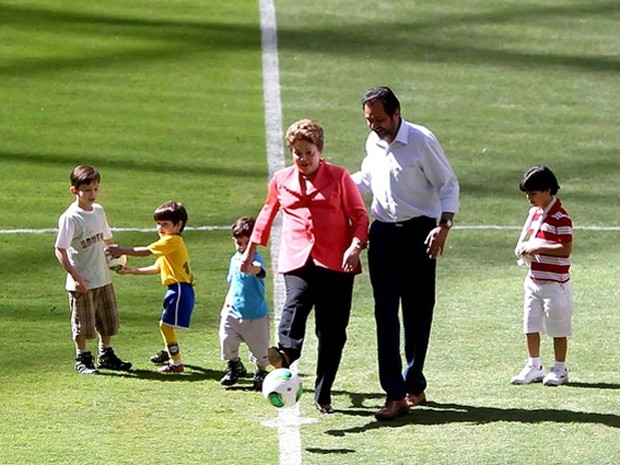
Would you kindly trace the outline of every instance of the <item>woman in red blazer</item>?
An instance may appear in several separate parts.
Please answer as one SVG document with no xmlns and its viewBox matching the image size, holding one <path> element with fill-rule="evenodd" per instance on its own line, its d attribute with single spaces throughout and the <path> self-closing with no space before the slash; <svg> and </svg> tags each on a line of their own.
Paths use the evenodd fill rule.
<svg viewBox="0 0 620 465">
<path fill-rule="evenodd" d="M 295 165 L 276 171 L 271 180 L 266 201 L 257 218 L 250 242 L 242 259 L 241 271 L 248 267 L 258 245 L 267 245 L 272 224 L 278 212 L 282 210 L 282 223 L 278 270 L 284 277 L 286 296 L 279 327 L 278 346 L 269 349 L 270 362 L 275 367 L 287 367 L 300 358 L 305 335 L 306 323 L 310 311 L 314 306 L 318 351 L 315 388 L 315 404 L 322 413 L 332 413 L 331 392 L 347 337 L 346 332 L 350 316 L 354 276 L 361 272 L 359 253 L 366 246 L 369 221 L 363 200 L 356 186 L 345 169 L 325 161 L 322 157 L 324 134 L 320 124 L 308 119 L 303 119 L 292 124 L 287 130 L 286 141 Z"/>
</svg>

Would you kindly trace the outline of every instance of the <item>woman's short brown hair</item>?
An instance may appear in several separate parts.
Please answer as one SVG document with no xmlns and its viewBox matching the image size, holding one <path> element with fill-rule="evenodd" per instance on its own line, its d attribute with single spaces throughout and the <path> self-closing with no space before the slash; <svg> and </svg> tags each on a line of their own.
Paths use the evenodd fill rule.
<svg viewBox="0 0 620 465">
<path fill-rule="evenodd" d="M 286 132 L 286 141 L 289 149 L 292 149 L 294 143 L 300 140 L 304 140 L 313 144 L 317 147 L 319 151 L 323 151 L 324 141 L 324 131 L 320 124 L 313 120 L 305 118 L 307 119 L 302 119 L 295 122 L 290 125 Z"/>
</svg>

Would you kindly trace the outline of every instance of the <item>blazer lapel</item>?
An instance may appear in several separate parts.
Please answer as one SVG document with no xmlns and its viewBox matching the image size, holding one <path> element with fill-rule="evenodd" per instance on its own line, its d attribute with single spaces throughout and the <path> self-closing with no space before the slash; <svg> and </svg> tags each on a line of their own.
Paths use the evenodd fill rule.
<svg viewBox="0 0 620 465">
<path fill-rule="evenodd" d="M 286 175 L 285 179 L 283 179 L 282 186 L 285 191 L 292 196 L 300 200 L 304 198 L 301 182 L 301 177 L 297 168 L 293 167 Z"/>
<path fill-rule="evenodd" d="M 315 178 L 311 182 L 307 182 L 296 168 L 290 171 L 287 175 L 282 185 L 284 189 L 291 195 L 300 200 L 305 201 L 311 200 L 313 198 L 323 189 L 334 182 L 334 180 L 328 163 L 323 160 Z"/>
<path fill-rule="evenodd" d="M 317 193 L 327 186 L 333 183 L 334 181 L 330 167 L 330 166 L 326 161 L 321 161 L 321 165 L 317 172 L 316 176 L 311 183 L 307 183 L 306 196 L 310 197 L 314 197 Z"/>
</svg>

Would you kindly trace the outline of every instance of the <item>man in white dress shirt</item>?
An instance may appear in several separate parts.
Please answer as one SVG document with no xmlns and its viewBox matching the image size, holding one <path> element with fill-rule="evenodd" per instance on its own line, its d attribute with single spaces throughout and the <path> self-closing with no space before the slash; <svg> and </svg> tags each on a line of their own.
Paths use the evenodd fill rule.
<svg viewBox="0 0 620 465">
<path fill-rule="evenodd" d="M 362 103 L 366 121 L 371 131 L 366 142 L 366 156 L 362 163 L 361 170 L 352 176 L 362 194 L 372 194 L 371 214 L 374 220 L 370 228 L 368 257 L 370 277 L 373 288 L 378 347 L 379 378 L 387 397 L 385 406 L 375 415 L 378 420 L 391 420 L 408 412 L 409 408 L 425 402 L 426 379 L 422 371 L 429 342 L 435 298 L 435 280 L 436 258 L 442 253 L 454 216 L 459 206 L 459 187 L 457 179 L 440 144 L 432 132 L 426 127 L 408 122 L 401 117 L 400 102 L 390 88 L 377 86 L 365 93 Z M 402 321 L 404 328 L 404 350 L 407 365 L 403 371 L 400 350 L 400 330 L 399 307 L 402 307 Z"/>
</svg>

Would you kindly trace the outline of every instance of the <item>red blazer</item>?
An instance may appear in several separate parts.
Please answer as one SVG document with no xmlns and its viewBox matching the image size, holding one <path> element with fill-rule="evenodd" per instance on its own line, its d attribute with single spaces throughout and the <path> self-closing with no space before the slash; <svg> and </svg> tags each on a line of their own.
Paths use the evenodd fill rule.
<svg viewBox="0 0 620 465">
<path fill-rule="evenodd" d="M 322 160 L 314 180 L 305 183 L 296 165 L 277 171 L 273 176 L 270 182 L 267 199 L 256 220 L 251 241 L 262 246 L 266 246 L 274 219 L 279 210 L 283 211 L 280 247 L 278 261 L 278 272 L 285 273 L 303 267 L 311 255 L 315 265 L 342 272 L 342 262 L 344 253 L 351 243 L 353 237 L 357 237 L 366 246 L 369 221 L 362 197 L 347 171 L 343 168 Z M 352 272 L 361 273 L 361 265 Z"/>
</svg>

